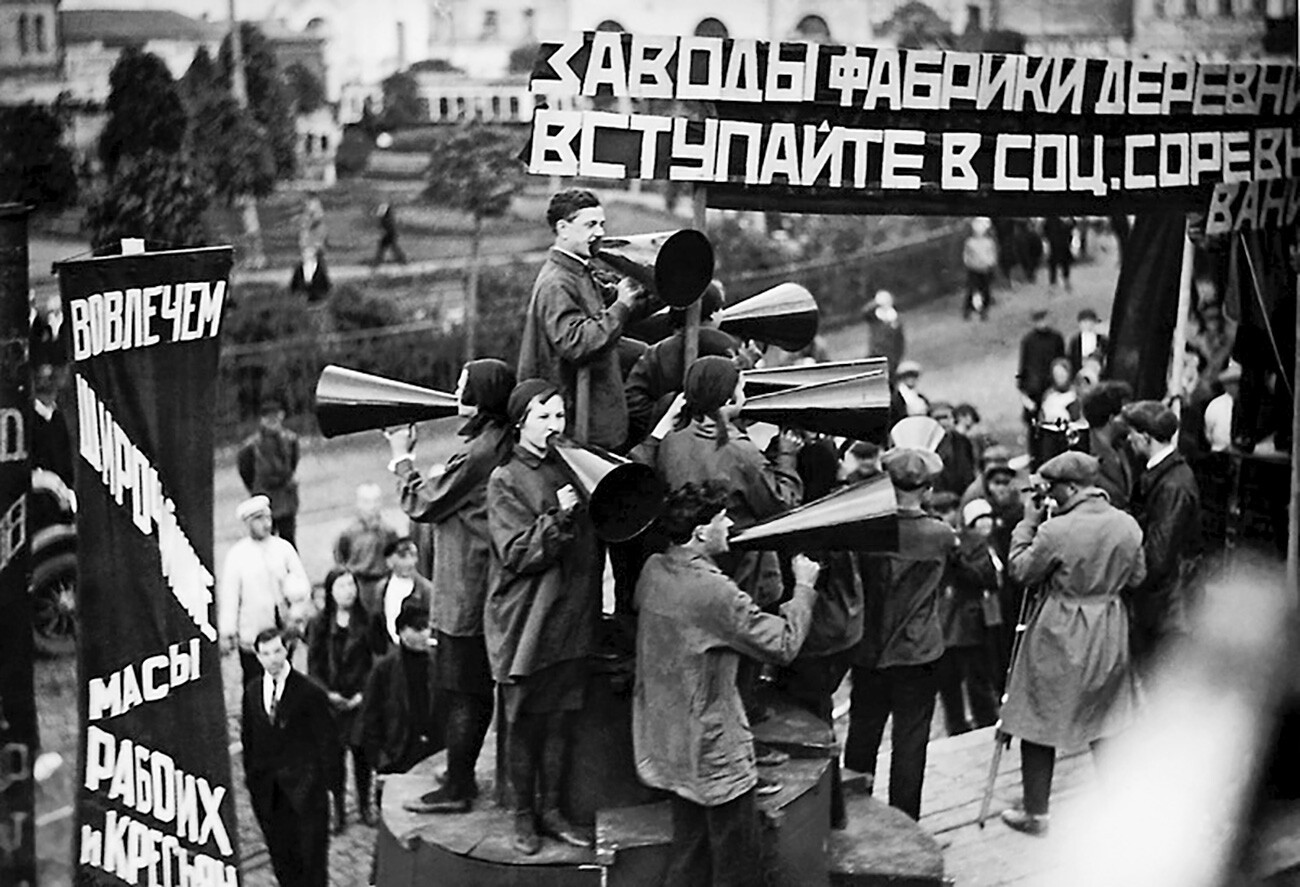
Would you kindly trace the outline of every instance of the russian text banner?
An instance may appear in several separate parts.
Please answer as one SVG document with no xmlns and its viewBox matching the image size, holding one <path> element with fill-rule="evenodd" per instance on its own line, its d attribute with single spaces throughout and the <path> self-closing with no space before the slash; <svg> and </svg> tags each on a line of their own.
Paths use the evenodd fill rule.
<svg viewBox="0 0 1300 887">
<path fill-rule="evenodd" d="M 79 501 L 81 643 L 78 664 L 80 705 L 84 723 L 77 804 L 77 884 L 237 884 L 239 880 L 233 793 L 215 617 L 213 562 L 213 426 L 220 325 L 233 252 L 226 247 L 135 255 L 64 263 L 58 269 L 73 356 L 78 432 L 76 490 Z"/>
</svg>

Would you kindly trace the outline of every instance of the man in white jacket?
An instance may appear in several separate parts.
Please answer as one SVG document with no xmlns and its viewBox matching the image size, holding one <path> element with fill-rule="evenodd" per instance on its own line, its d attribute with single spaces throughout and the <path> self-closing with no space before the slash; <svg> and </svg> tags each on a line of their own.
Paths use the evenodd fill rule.
<svg viewBox="0 0 1300 887">
<path fill-rule="evenodd" d="M 217 589 L 218 623 L 224 653 L 238 648 L 244 684 L 261 675 L 262 670 L 254 651 L 254 640 L 263 629 L 288 626 L 305 616 L 312 588 L 294 545 L 271 533 L 272 515 L 269 498 L 258 494 L 242 502 L 237 509 L 237 515 L 245 524 L 247 536 L 235 543 L 227 554 Z"/>
</svg>

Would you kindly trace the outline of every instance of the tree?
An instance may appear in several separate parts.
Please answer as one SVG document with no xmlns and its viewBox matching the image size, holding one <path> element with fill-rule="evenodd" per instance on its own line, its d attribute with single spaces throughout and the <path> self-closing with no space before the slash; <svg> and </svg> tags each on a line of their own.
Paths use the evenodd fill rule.
<svg viewBox="0 0 1300 887">
<path fill-rule="evenodd" d="M 466 288 L 465 323 L 465 343 L 467 360 L 477 356 L 478 294 L 480 270 L 479 261 L 484 219 L 500 217 L 508 211 L 513 198 L 523 185 L 523 169 L 518 157 L 521 146 L 517 136 L 475 121 L 458 128 L 440 140 L 431 151 L 429 181 L 423 193 L 425 197 L 470 214 L 473 221 L 469 277 Z"/>
<path fill-rule="evenodd" d="M 244 68 L 248 107 L 254 119 L 265 130 L 265 138 L 273 156 L 277 178 L 285 178 L 293 175 L 296 167 L 296 131 L 288 90 L 280 71 L 271 45 L 259 28 L 247 21 L 240 25 L 241 49 Z M 217 65 L 221 83 L 227 89 L 231 88 L 233 69 L 230 35 L 226 35 L 219 51 Z"/>
<path fill-rule="evenodd" d="M 99 141 L 99 156 L 110 178 L 123 157 L 138 157 L 151 150 L 173 155 L 181 151 L 186 131 L 186 115 L 177 86 L 164 62 L 158 56 L 128 46 L 121 54 L 110 73 L 110 92 L 106 105 L 108 118 Z"/>
<path fill-rule="evenodd" d="M 76 202 L 78 186 L 72 152 L 62 141 L 64 122 L 59 107 L 47 108 L 30 103 L 14 107 L 0 107 L 0 203 L 11 202 L 27 204 L 40 209 L 61 209 Z"/>
<path fill-rule="evenodd" d="M 291 101 L 299 114 L 309 114 L 322 107 L 326 101 L 324 86 L 316 76 L 303 64 L 296 62 L 288 67 L 285 72 L 285 79 Z"/>
<path fill-rule="evenodd" d="M 511 50 L 508 59 L 508 72 L 514 74 L 531 74 L 541 45 L 534 41 L 518 46 Z"/>
<path fill-rule="evenodd" d="M 200 46 L 181 84 L 181 91 L 189 117 L 188 148 L 197 173 L 208 190 L 230 205 L 243 195 L 265 196 L 273 192 L 277 176 L 275 157 L 265 130 L 258 122 L 250 109 L 241 108 L 206 49 Z"/>
<path fill-rule="evenodd" d="M 397 72 L 382 81 L 383 101 L 383 108 L 379 118 L 383 128 L 389 129 L 427 122 L 428 113 L 420 98 L 417 81 L 409 72 Z"/>
<path fill-rule="evenodd" d="M 91 195 L 86 208 L 85 226 L 94 248 L 99 249 L 125 237 L 141 237 L 156 247 L 176 248 L 201 245 L 207 240 L 203 217 L 208 205 L 208 198 L 188 159 L 182 154 L 152 150 L 124 156 L 119 161 L 112 176 Z"/>
</svg>

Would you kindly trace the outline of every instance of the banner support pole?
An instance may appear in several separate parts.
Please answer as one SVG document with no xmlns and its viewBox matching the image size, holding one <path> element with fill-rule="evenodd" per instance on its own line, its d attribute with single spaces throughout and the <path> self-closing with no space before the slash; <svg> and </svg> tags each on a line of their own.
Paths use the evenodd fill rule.
<svg viewBox="0 0 1300 887">
<path fill-rule="evenodd" d="M 1286 580 L 1290 594 L 1300 596 L 1300 472 L 1296 471 L 1300 463 L 1300 310 L 1296 310 L 1296 346 L 1293 359 L 1293 397 L 1292 440 L 1290 456 L 1290 499 L 1288 513 L 1288 534 L 1286 572 Z M 1291 264 L 1297 275 L 1294 297 L 1300 306 L 1300 228 L 1293 233 L 1294 238 L 1291 248 Z"/>
<path fill-rule="evenodd" d="M 1167 396 L 1176 396 L 1181 394 L 1180 388 L 1187 338 L 1187 326 L 1191 303 L 1191 296 L 1193 285 L 1195 248 L 1185 222 L 1182 257 L 1179 280 L 1179 294 L 1176 321 L 1172 339 L 1169 372 L 1167 382 Z"/>
<path fill-rule="evenodd" d="M 701 322 L 701 298 L 697 298 L 686 308 L 682 388 L 685 389 L 685 376 L 691 365 L 699 355 L 699 333 Z M 695 185 L 692 195 L 693 215 L 693 227 L 703 233 L 706 223 L 707 191 L 705 186 Z"/>
</svg>

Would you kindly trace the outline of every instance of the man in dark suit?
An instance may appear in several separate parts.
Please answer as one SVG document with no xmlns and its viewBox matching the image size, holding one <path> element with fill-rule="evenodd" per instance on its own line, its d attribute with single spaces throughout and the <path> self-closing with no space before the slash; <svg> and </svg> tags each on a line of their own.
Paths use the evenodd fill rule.
<svg viewBox="0 0 1300 887">
<path fill-rule="evenodd" d="M 264 835 L 274 871 L 281 887 L 328 887 L 328 786 L 332 784 L 328 770 L 338 758 L 328 701 L 324 690 L 290 667 L 283 629 L 267 628 L 258 634 L 253 647 L 265 674 L 249 682 L 244 689 L 241 725 L 245 777 L 255 814 Z"/>
<path fill-rule="evenodd" d="M 1078 372 L 1084 368 L 1084 362 L 1090 359 L 1096 362 L 1099 368 L 1104 369 L 1109 342 L 1108 337 L 1098 331 L 1099 318 L 1095 311 L 1086 307 L 1077 314 L 1078 331 L 1070 337 L 1067 354 L 1074 372 Z"/>
<path fill-rule="evenodd" d="M 435 691 L 436 683 L 430 641 L 429 610 L 423 601 L 416 598 L 405 601 L 396 619 L 399 644 L 375 663 L 368 680 L 361 714 L 363 743 L 379 774 L 404 773 L 417 763 L 443 748 L 443 732 L 437 710 Z"/>
<path fill-rule="evenodd" d="M 1046 309 L 1036 309 L 1031 312 L 1033 328 L 1021 339 L 1017 383 L 1022 399 L 1022 418 L 1026 426 L 1026 439 L 1033 466 L 1040 462 L 1040 445 L 1035 423 L 1044 393 L 1051 387 L 1051 364 L 1058 358 L 1065 356 L 1065 342 L 1061 334 L 1051 326 Z"/>
</svg>

